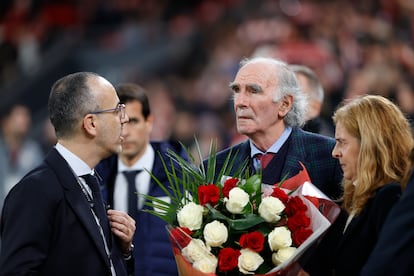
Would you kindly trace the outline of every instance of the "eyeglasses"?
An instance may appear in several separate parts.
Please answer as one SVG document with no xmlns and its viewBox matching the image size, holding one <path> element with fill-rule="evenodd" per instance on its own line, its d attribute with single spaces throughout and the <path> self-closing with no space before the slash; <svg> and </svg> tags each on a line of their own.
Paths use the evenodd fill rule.
<svg viewBox="0 0 414 276">
<path fill-rule="evenodd" d="M 121 120 L 125 119 L 125 108 L 126 108 L 125 104 L 118 104 L 116 108 L 103 110 L 99 110 L 88 113 L 91 114 L 97 114 L 111 112 L 117 112 L 119 115 Z"/>
</svg>

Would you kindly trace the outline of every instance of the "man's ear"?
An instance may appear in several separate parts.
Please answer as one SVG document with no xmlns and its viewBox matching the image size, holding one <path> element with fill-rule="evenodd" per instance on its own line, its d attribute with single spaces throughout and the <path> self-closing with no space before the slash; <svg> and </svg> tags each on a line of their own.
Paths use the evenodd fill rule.
<svg viewBox="0 0 414 276">
<path fill-rule="evenodd" d="M 84 116 L 83 121 L 83 127 L 87 134 L 93 136 L 97 135 L 96 134 L 96 122 L 97 124 L 96 117 L 92 114 L 88 114 Z"/>
<path fill-rule="evenodd" d="M 152 115 L 151 113 L 150 116 L 149 114 L 146 120 L 146 124 L 148 129 L 148 132 L 151 132 L 153 128 L 154 118 Z"/>
<path fill-rule="evenodd" d="M 291 110 L 293 103 L 293 96 L 291 95 L 286 95 L 288 96 L 284 96 L 280 101 L 280 105 L 278 115 L 281 117 L 285 117 L 287 113 Z"/>
</svg>

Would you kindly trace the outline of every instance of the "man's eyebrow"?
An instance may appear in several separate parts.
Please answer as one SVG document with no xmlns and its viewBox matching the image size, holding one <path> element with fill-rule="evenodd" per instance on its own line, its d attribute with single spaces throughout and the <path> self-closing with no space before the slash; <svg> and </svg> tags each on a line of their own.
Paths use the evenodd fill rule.
<svg viewBox="0 0 414 276">
<path fill-rule="evenodd" d="M 256 83 L 248 83 L 245 85 L 245 89 L 250 92 L 253 93 L 263 93 L 263 91 L 264 91 L 262 86 Z"/>
<path fill-rule="evenodd" d="M 261 86 L 255 83 L 250 83 L 246 85 L 248 87 L 257 91 L 261 91 L 263 90 Z"/>
<path fill-rule="evenodd" d="M 232 89 L 239 86 L 239 85 L 233 82 L 229 83 L 228 87 L 231 89 Z"/>
</svg>

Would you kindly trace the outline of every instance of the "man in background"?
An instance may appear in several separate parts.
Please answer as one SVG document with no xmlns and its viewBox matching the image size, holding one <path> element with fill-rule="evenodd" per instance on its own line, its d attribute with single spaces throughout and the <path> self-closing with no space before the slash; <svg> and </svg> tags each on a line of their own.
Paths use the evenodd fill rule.
<svg viewBox="0 0 414 276">
<path fill-rule="evenodd" d="M 161 182 L 168 187 L 168 180 L 161 157 L 169 165 L 168 151 L 171 150 L 180 153 L 182 148 L 176 143 L 150 141 L 150 134 L 152 130 L 154 119 L 151 112 L 146 90 L 141 86 L 131 83 L 124 83 L 117 86 L 116 90 L 121 102 L 125 103 L 129 121 L 124 127 L 124 137 L 122 153 L 110 157 L 99 164 L 96 169 L 102 175 L 109 204 L 117 210 L 127 211 L 136 221 L 137 226 L 134 238 L 135 276 L 163 276 L 178 275 L 175 261 L 164 221 L 153 215 L 145 212 L 149 207 L 144 204 L 145 199 L 137 194 L 145 194 L 165 200 L 169 199 L 167 195 L 152 178 L 150 172 Z"/>
<path fill-rule="evenodd" d="M 6 109 L 0 119 L 0 204 L 0 211 L 5 197 L 10 189 L 28 172 L 36 166 L 40 164 L 43 158 L 43 154 L 40 146 L 35 140 L 30 138 L 29 134 L 31 127 L 31 116 L 29 108 L 25 105 L 21 104 L 13 104 Z"/>
<path fill-rule="evenodd" d="M 334 129 L 333 125 L 326 121 L 321 115 L 323 105 L 324 97 L 324 90 L 321 83 L 318 78 L 314 71 L 310 68 L 306 66 L 293 64 L 288 67 L 295 73 L 300 85 L 302 91 L 308 98 L 308 108 L 305 117 L 306 122 L 303 128 L 304 130 L 325 135 L 330 137 L 334 137 Z"/>
</svg>

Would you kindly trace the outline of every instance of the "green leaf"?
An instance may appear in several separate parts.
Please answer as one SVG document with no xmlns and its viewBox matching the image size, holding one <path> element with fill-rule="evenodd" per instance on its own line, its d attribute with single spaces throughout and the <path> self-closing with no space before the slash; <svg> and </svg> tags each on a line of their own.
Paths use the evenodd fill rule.
<svg viewBox="0 0 414 276">
<path fill-rule="evenodd" d="M 245 218 L 230 220 L 229 225 L 230 228 L 236 231 L 242 231 L 247 230 L 255 226 L 264 222 L 265 222 L 265 220 L 259 216 L 258 216 L 254 214 L 247 214 Z"/>
<path fill-rule="evenodd" d="M 219 211 L 215 209 L 209 204 L 206 205 L 206 206 L 211 214 L 212 221 L 213 220 L 223 220 L 229 223 L 231 219 L 226 216 Z"/>
<path fill-rule="evenodd" d="M 152 209 L 143 209 L 143 211 L 149 213 L 158 217 L 164 221 L 168 224 L 172 224 L 175 222 L 176 218 L 176 213 L 177 209 L 171 204 L 167 202 L 156 197 L 154 197 L 147 195 L 140 194 L 140 195 L 145 197 L 144 205 L 149 207 Z"/>
<path fill-rule="evenodd" d="M 236 219 L 232 219 L 228 217 L 219 211 L 215 209 L 208 204 L 206 206 L 211 214 L 211 218 L 214 220 L 215 219 L 225 221 L 228 223 L 230 229 L 236 231 L 243 231 L 255 226 L 261 223 L 265 222 L 265 220 L 259 216 L 254 214 L 248 214 L 243 217 L 245 218 Z"/>
</svg>

